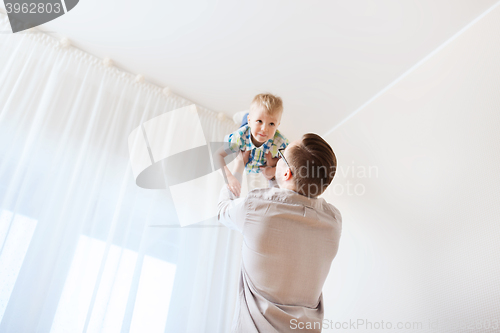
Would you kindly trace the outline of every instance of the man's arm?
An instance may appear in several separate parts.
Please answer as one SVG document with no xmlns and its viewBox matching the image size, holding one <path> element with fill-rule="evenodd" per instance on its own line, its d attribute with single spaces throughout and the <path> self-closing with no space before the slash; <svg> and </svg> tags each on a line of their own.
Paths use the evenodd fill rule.
<svg viewBox="0 0 500 333">
<path fill-rule="evenodd" d="M 220 193 L 218 207 L 218 220 L 227 227 L 234 230 L 239 231 L 241 234 L 243 231 L 243 227 L 246 217 L 245 198 L 236 198 L 232 192 L 228 189 L 227 185 L 223 185 Z"/>
</svg>

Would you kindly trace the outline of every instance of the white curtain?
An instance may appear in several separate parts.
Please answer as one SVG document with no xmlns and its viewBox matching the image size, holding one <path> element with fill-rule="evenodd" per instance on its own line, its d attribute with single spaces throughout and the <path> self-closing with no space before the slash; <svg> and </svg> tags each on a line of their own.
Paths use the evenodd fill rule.
<svg viewBox="0 0 500 333">
<path fill-rule="evenodd" d="M 137 186 L 130 166 L 127 140 L 130 132 L 146 121 L 166 112 L 190 105 L 189 101 L 173 94 L 163 94 L 161 88 L 135 81 L 134 76 L 104 64 L 101 60 L 72 47 L 66 47 L 44 33 L 10 33 L 7 17 L 0 13 L 0 94 L 0 332 L 226 332 L 230 329 L 237 290 L 241 237 L 211 220 L 181 229 L 169 190 L 144 189 Z M 206 142 L 219 141 L 235 128 L 235 124 L 203 108 L 198 108 Z M 217 196 L 220 190 L 214 188 L 206 195 Z M 197 209 L 197 202 L 192 202 L 192 210 Z"/>
</svg>

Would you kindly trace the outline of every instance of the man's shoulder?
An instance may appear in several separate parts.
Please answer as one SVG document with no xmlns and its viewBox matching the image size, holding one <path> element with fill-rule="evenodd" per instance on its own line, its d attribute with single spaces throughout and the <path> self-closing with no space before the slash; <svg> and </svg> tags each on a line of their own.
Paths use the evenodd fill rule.
<svg viewBox="0 0 500 333">
<path fill-rule="evenodd" d="M 282 197 L 282 194 L 284 190 L 278 187 L 279 186 L 273 186 L 275 187 L 263 188 L 259 188 L 249 191 L 246 197 L 247 199 L 260 198 L 258 199 L 271 200 L 275 199 L 278 197 Z"/>
<path fill-rule="evenodd" d="M 326 207 L 330 210 L 332 214 L 339 223 L 343 222 L 342 221 L 342 217 L 340 211 L 332 204 L 327 202 L 326 200 L 322 199 L 320 199 L 324 201 L 324 205 L 325 209 Z"/>
<path fill-rule="evenodd" d="M 273 201 L 288 202 L 296 204 L 302 204 L 307 206 L 328 208 L 333 213 L 340 216 L 340 212 L 335 206 L 328 202 L 323 198 L 309 198 L 294 191 L 286 189 L 283 189 L 276 185 L 272 187 L 266 188 L 260 188 L 254 189 L 248 192 L 247 197 L 248 199 L 255 198 Z"/>
<path fill-rule="evenodd" d="M 254 189 L 247 194 L 246 199 L 250 200 L 255 199 L 279 203 L 286 203 L 296 205 L 302 205 L 307 206 L 312 208 L 323 209 L 328 209 L 332 211 L 335 215 L 340 214 L 337 208 L 327 202 L 322 198 L 309 198 L 294 191 L 286 189 L 283 189 L 278 186 L 267 188 L 262 188 Z"/>
<path fill-rule="evenodd" d="M 283 189 L 277 187 L 255 189 L 249 192 L 246 197 L 245 202 L 249 210 L 257 214 L 262 214 L 266 215 L 270 212 L 269 218 L 277 213 L 282 216 L 285 211 L 288 215 L 300 216 L 307 220 L 307 212 L 310 209 L 316 213 L 308 217 L 315 216 L 313 219 L 319 223 L 327 223 L 337 231 L 341 230 L 342 226 L 342 218 L 339 210 L 333 205 L 329 203 L 323 198 L 309 198 L 291 190 Z"/>
</svg>

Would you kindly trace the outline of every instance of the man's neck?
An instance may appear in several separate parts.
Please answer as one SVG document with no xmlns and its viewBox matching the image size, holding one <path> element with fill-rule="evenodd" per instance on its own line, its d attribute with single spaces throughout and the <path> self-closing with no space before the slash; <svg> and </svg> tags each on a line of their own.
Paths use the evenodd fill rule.
<svg viewBox="0 0 500 333">
<path fill-rule="evenodd" d="M 290 190 L 296 192 L 297 192 L 294 184 L 290 182 L 287 182 L 283 183 L 280 184 L 279 182 L 278 184 L 281 189 L 285 189 Z"/>
</svg>

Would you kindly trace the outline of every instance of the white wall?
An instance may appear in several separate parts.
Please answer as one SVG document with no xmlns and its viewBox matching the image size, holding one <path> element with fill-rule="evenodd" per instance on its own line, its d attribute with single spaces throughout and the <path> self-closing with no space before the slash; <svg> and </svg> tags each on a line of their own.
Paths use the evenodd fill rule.
<svg viewBox="0 0 500 333">
<path fill-rule="evenodd" d="M 337 322 L 361 319 L 377 322 L 422 322 L 425 330 L 431 320 L 437 320 L 440 332 L 457 332 L 451 324 L 468 323 L 475 324 L 479 320 L 496 320 L 500 326 L 500 24 L 500 7 L 497 7 L 403 79 L 326 137 L 336 152 L 340 168 L 326 198 L 340 209 L 344 219 L 343 232 L 340 249 L 324 289 L 325 318 Z M 368 166 L 373 173 L 368 177 Z M 359 174 L 365 168 L 367 175 Z"/>
</svg>

